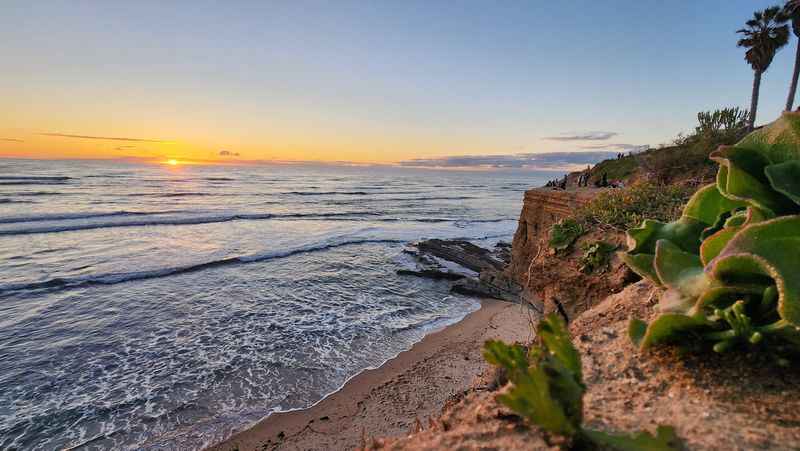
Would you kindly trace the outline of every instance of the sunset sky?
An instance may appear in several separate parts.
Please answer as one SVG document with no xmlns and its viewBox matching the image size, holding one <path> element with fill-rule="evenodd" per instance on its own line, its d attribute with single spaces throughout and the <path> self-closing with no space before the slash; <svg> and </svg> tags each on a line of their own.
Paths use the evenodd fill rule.
<svg viewBox="0 0 800 451">
<path fill-rule="evenodd" d="M 512 2 L 424 1 L 317 2 L 299 1 L 207 2 L 197 1 L 11 1 L 0 5 L 0 40 L 3 49 L 0 79 L 0 156 L 36 158 L 140 158 L 220 161 L 239 160 L 293 160 L 379 162 L 428 161 L 446 157 L 608 149 L 614 151 L 662 143 L 693 127 L 696 111 L 724 106 L 748 106 L 753 74 L 736 45 L 736 30 L 757 10 L 777 1 L 728 0 Z M 759 116 L 762 122 L 776 117 L 784 103 L 796 41 L 792 40 L 764 76 Z"/>
</svg>

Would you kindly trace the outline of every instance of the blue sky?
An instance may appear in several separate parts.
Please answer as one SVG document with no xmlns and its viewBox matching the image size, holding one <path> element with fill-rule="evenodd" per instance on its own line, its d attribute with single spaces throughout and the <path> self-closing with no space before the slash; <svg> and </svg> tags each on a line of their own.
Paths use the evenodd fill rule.
<svg viewBox="0 0 800 451">
<path fill-rule="evenodd" d="M 177 154 L 198 158 L 218 155 L 223 147 L 251 159 L 287 159 L 389 161 L 436 158 L 451 155 L 481 155 L 584 150 L 598 141 L 546 139 L 591 131 L 616 133 L 600 144 L 657 145 L 694 126 L 696 111 L 724 106 L 748 106 L 753 74 L 736 45 L 736 31 L 756 10 L 776 3 L 754 0 L 667 1 L 391 2 L 311 2 L 93 1 L 4 2 L 0 19 L 4 64 L 0 76 L 0 95 L 6 100 L 0 110 L 0 155 L 104 155 L 121 146 L 99 140 L 56 139 L 53 133 L 170 141 L 169 147 L 128 146 L 123 152 Z M 784 104 L 796 42 L 793 38 L 764 76 L 759 114 L 762 122 L 777 116 Z"/>
</svg>

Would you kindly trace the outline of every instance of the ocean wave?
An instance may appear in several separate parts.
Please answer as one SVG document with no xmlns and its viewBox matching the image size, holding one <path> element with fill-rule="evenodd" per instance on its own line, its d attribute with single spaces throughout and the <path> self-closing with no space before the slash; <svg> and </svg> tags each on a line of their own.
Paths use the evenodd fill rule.
<svg viewBox="0 0 800 451">
<path fill-rule="evenodd" d="M 337 195 L 369 195 L 370 193 L 363 191 L 326 191 L 322 192 L 316 191 L 291 191 L 282 194 L 292 195 L 309 196 Z"/>
<path fill-rule="evenodd" d="M 207 216 L 165 217 L 163 215 L 184 213 L 180 211 L 140 212 L 118 211 L 108 212 L 46 215 L 38 216 L 0 218 L 0 224 L 12 224 L 51 221 L 130 217 L 135 219 L 88 223 L 60 224 L 18 228 L 0 229 L 0 236 L 8 236 L 90 230 L 108 228 L 159 226 L 197 225 L 248 220 L 288 220 L 292 219 L 311 220 L 325 220 L 334 219 L 350 221 L 405 222 L 437 223 L 454 222 L 459 228 L 471 224 L 504 222 L 512 219 L 504 218 L 472 219 L 436 217 L 382 217 L 386 213 L 363 211 L 320 213 L 292 213 L 288 214 L 268 213 L 254 213 L 224 214 Z M 162 216 L 154 218 L 150 216 Z"/>
<path fill-rule="evenodd" d="M 244 214 L 230 214 L 206 216 L 175 217 L 165 218 L 150 218 L 90 223 L 66 224 L 0 230 L 0 236 L 36 234 L 124 227 L 159 226 L 195 225 L 246 220 L 289 219 L 324 219 L 342 217 L 367 216 L 380 216 L 382 213 L 372 212 L 339 212 L 335 213 L 304 213 L 282 214 L 266 213 Z M 69 217 L 69 215 L 43 217 L 26 221 L 18 220 L 21 218 L 12 218 L 0 219 L 0 223 L 15 223 L 57 220 L 92 219 L 100 217 L 117 216 L 144 216 L 168 213 L 157 213 L 118 212 L 114 213 L 99 213 L 91 215 Z"/>
<path fill-rule="evenodd" d="M 345 195 L 354 195 L 363 196 L 372 195 L 405 194 L 424 194 L 420 191 L 387 191 L 380 190 L 371 192 L 365 191 L 292 191 L 280 193 L 286 195 L 311 196 Z"/>
<path fill-rule="evenodd" d="M 35 181 L 63 181 L 70 180 L 72 177 L 62 176 L 0 176 L 0 181 L 16 181 L 20 180 Z"/>
<path fill-rule="evenodd" d="M 61 195 L 70 194 L 56 191 L 38 191 L 26 192 L 22 192 L 4 193 L 13 197 L 30 196 L 42 196 Z"/>
<path fill-rule="evenodd" d="M 0 180 L 0 185 L 5 186 L 12 186 L 35 185 L 58 185 L 65 184 L 66 180 L 62 181 L 50 180 Z"/>
<path fill-rule="evenodd" d="M 355 239 L 347 238 L 338 240 L 325 240 L 321 242 L 294 248 L 274 251 L 246 256 L 232 257 L 195 264 L 134 272 L 100 274 L 75 277 L 54 278 L 44 281 L 28 283 L 0 285 L 0 293 L 13 291 L 75 288 L 93 285 L 112 285 L 131 281 L 157 278 L 193 272 L 229 265 L 244 264 L 283 258 L 305 253 L 317 252 L 350 245 L 365 244 L 392 244 L 405 243 L 405 240 L 385 239 Z"/>
<path fill-rule="evenodd" d="M 72 277 L 57 277 L 52 279 L 36 282 L 8 284 L 0 284 L 0 293 L 16 291 L 71 289 L 96 285 L 113 285 L 131 281 L 151 279 L 195 272 L 229 265 L 246 264 L 294 256 L 296 255 L 323 251 L 351 245 L 368 244 L 404 244 L 410 242 L 406 239 L 376 238 L 354 238 L 350 236 L 342 236 L 335 238 L 329 238 L 316 243 L 285 249 L 271 251 L 250 255 L 230 257 L 187 265 L 132 272 L 98 274 Z M 482 240 L 502 237 L 508 234 L 490 234 L 479 237 L 456 237 L 451 239 L 472 240 Z"/>
<path fill-rule="evenodd" d="M 22 223 L 33 222 L 61 220 L 71 220 L 88 219 L 104 217 L 133 216 L 161 215 L 166 214 L 176 214 L 185 212 L 179 210 L 157 211 L 143 211 L 141 212 L 120 210 L 122 211 L 100 212 L 92 212 L 56 214 L 46 214 L 34 216 L 28 216 L 0 217 L 0 224 Z"/>
</svg>

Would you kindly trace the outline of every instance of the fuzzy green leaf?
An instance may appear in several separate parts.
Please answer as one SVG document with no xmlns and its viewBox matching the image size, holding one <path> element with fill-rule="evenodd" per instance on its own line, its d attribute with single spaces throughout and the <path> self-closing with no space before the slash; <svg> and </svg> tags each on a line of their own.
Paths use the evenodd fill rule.
<svg viewBox="0 0 800 451">
<path fill-rule="evenodd" d="M 598 445 L 611 448 L 620 451 L 674 451 L 682 449 L 682 445 L 673 428 L 669 426 L 658 426 L 655 437 L 647 432 L 639 432 L 632 435 L 621 435 L 609 434 L 604 432 L 591 430 L 584 430 L 583 432 L 586 437 L 593 442 Z"/>
<path fill-rule="evenodd" d="M 745 202 L 760 209 L 777 214 L 791 210 L 793 206 L 786 197 L 773 190 L 764 174 L 764 170 L 770 163 L 766 156 L 753 149 L 745 148 L 737 146 L 721 147 L 710 155 L 711 159 L 717 161 L 721 166 L 717 179 L 717 186 L 720 193 L 724 196 L 737 201 Z"/>
<path fill-rule="evenodd" d="M 644 349 L 657 345 L 680 341 L 687 337 L 686 333 L 693 330 L 696 330 L 706 325 L 706 321 L 701 318 L 674 313 L 666 313 L 661 315 L 649 325 L 646 333 L 642 339 L 640 346 Z"/>
<path fill-rule="evenodd" d="M 636 346 L 640 346 L 643 339 L 647 331 L 647 323 L 639 319 L 630 319 L 628 330 L 628 334 L 630 339 Z"/>
<path fill-rule="evenodd" d="M 711 272 L 712 276 L 721 280 L 737 283 L 762 282 L 767 278 L 773 279 L 779 293 L 778 310 L 782 318 L 796 326 L 800 326 L 800 271 L 798 271 L 798 262 L 800 258 L 800 215 L 782 217 L 746 226 L 730 240 L 718 257 L 712 263 Z"/>
<path fill-rule="evenodd" d="M 626 265 L 637 274 L 642 277 L 650 280 L 657 285 L 661 286 L 662 284 L 653 266 L 654 256 L 653 254 L 644 254 L 632 255 L 628 253 L 619 252 L 618 254 Z"/>
<path fill-rule="evenodd" d="M 670 241 L 686 252 L 698 253 L 700 243 L 700 235 L 707 225 L 701 221 L 688 217 L 683 217 L 678 220 L 670 223 L 662 223 L 657 221 L 645 220 L 641 227 L 628 230 L 629 254 L 655 254 L 655 247 L 658 240 L 665 239 Z"/>
<path fill-rule="evenodd" d="M 654 265 L 657 274 L 663 285 L 678 292 L 685 298 L 695 298 L 708 287 L 709 281 L 704 272 L 700 257 L 695 254 L 685 252 L 669 241 L 660 239 L 657 243 Z"/>
<path fill-rule="evenodd" d="M 739 230 L 739 228 L 724 228 L 704 240 L 700 249 L 700 255 L 703 266 L 707 265 L 716 257 Z"/>
<path fill-rule="evenodd" d="M 691 218 L 709 225 L 714 225 L 720 215 L 738 208 L 745 207 L 745 203 L 732 200 L 721 195 L 715 183 L 711 183 L 698 190 L 689 200 L 684 208 L 683 216 Z"/>
<path fill-rule="evenodd" d="M 772 187 L 777 191 L 794 201 L 795 203 L 800 204 L 800 160 L 793 160 L 765 167 L 765 173 Z"/>
</svg>

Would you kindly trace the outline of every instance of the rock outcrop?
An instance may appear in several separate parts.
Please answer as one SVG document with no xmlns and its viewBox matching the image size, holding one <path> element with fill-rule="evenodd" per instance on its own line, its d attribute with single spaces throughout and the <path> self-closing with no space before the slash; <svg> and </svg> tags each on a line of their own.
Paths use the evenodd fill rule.
<svg viewBox="0 0 800 451">
<path fill-rule="evenodd" d="M 419 242 L 405 252 L 415 257 L 417 268 L 397 270 L 397 274 L 455 281 L 451 286 L 453 292 L 474 296 L 492 298 L 516 303 L 520 301 L 521 287 L 503 271 L 511 260 L 510 243 L 499 242 L 493 249 L 483 248 L 464 240 L 450 240 L 433 239 Z"/>
</svg>

